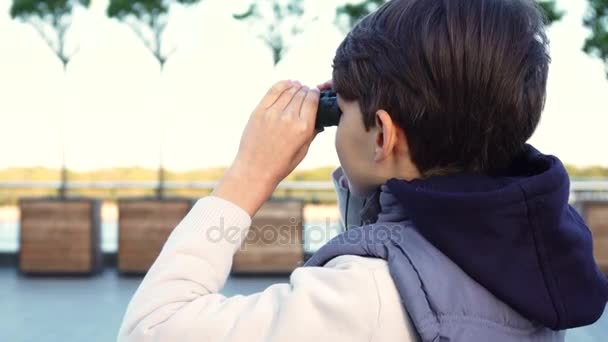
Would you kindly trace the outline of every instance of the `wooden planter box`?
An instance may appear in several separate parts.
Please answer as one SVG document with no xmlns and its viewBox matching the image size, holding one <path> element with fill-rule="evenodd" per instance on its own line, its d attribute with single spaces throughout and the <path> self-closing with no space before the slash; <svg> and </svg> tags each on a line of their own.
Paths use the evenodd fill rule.
<svg viewBox="0 0 608 342">
<path fill-rule="evenodd" d="M 604 274 L 608 274 L 608 202 L 602 201 L 586 201 L 582 203 L 581 207 L 585 220 L 593 235 L 593 246 L 595 259 Z"/>
<path fill-rule="evenodd" d="M 118 201 L 119 218 L 118 227 L 119 231 L 118 252 L 118 270 L 122 273 L 130 273 L 139 274 L 147 272 L 150 267 L 156 259 L 168 237 L 173 230 L 187 214 L 195 202 L 190 199 L 123 199 Z"/>
<path fill-rule="evenodd" d="M 100 201 L 92 199 L 73 199 L 42 198 L 38 199 L 23 199 L 19 201 L 20 213 L 20 234 L 19 267 L 21 272 L 31 274 L 89 274 L 100 270 L 102 265 L 102 253 L 100 245 Z"/>
<path fill-rule="evenodd" d="M 237 273 L 289 273 L 302 264 L 304 259 L 303 230 L 303 202 L 299 200 L 270 200 L 263 205 L 252 220 L 252 225 L 245 242 L 234 257 L 232 272 Z"/>
</svg>

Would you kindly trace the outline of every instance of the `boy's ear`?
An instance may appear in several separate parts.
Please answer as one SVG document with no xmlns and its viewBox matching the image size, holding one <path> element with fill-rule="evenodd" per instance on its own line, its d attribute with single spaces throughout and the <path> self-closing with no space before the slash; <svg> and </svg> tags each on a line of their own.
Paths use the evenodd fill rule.
<svg viewBox="0 0 608 342">
<path fill-rule="evenodd" d="M 378 110 L 375 115 L 376 125 L 378 129 L 375 138 L 374 161 L 378 162 L 385 159 L 391 155 L 396 147 L 397 140 L 398 128 L 394 123 L 388 112 L 384 110 Z"/>
</svg>

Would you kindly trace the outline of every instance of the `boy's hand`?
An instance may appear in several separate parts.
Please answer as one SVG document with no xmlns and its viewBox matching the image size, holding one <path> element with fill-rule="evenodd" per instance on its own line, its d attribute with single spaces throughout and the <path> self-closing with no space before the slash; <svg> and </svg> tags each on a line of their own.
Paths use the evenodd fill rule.
<svg viewBox="0 0 608 342">
<path fill-rule="evenodd" d="M 333 80 L 329 80 L 317 86 L 317 88 L 321 91 L 328 89 L 331 89 L 333 86 Z"/>
<path fill-rule="evenodd" d="M 213 193 L 213 195 L 226 199 L 238 205 L 245 210 L 252 216 L 272 193 L 280 181 L 286 177 L 304 158 L 316 134 L 314 127 L 319 99 L 319 89 L 315 88 L 311 89 L 294 81 L 282 81 L 275 84 L 264 97 L 253 112 L 243 133 L 236 158 Z"/>
</svg>

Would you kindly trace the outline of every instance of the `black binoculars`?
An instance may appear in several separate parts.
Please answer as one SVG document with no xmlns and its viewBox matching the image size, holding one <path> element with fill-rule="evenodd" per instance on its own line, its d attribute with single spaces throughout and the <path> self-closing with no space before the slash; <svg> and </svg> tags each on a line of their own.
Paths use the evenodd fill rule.
<svg viewBox="0 0 608 342">
<path fill-rule="evenodd" d="M 315 129 L 319 131 L 323 131 L 324 127 L 337 126 L 339 122 L 340 117 L 342 113 L 337 103 L 336 92 L 330 89 L 324 90 L 320 93 L 319 105 L 317 113 L 315 125 Z"/>
</svg>

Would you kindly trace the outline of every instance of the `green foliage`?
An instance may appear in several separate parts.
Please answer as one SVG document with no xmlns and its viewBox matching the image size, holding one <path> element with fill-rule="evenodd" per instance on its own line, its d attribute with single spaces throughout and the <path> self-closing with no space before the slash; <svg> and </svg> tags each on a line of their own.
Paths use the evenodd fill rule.
<svg viewBox="0 0 608 342">
<path fill-rule="evenodd" d="M 169 12 L 169 8 L 172 2 L 184 5 L 196 4 L 200 0 L 179 0 L 169 1 L 147 0 L 111 0 L 107 11 L 108 17 L 115 18 L 122 20 L 129 16 L 133 16 L 141 20 L 145 20 L 148 17 L 158 17 L 165 15 Z"/>
<path fill-rule="evenodd" d="M 35 16 L 44 19 L 48 17 L 61 18 L 71 15 L 73 8 L 79 4 L 85 7 L 89 6 L 91 0 L 73 0 L 75 1 L 63 0 L 14 0 L 10 9 L 10 14 L 12 18 L 18 18 L 26 21 L 30 17 Z"/>
<path fill-rule="evenodd" d="M 306 25 L 317 19 L 316 17 L 309 20 L 304 17 L 305 12 L 303 2 L 303 0 L 258 0 L 251 3 L 249 7 L 245 12 L 238 14 L 232 14 L 235 19 L 247 22 L 251 27 L 254 32 L 258 35 L 273 52 L 273 61 L 275 65 L 279 62 L 289 47 L 287 43 L 290 38 L 302 32 Z"/>
<path fill-rule="evenodd" d="M 362 0 L 364 1 L 350 2 L 342 6 L 337 8 L 337 24 L 343 31 L 349 31 L 359 20 L 377 9 L 388 0 Z M 559 10 L 556 6 L 555 0 L 537 0 L 541 8 L 544 10 L 548 24 L 561 19 L 564 13 L 563 11 Z"/>
<path fill-rule="evenodd" d="M 586 40 L 583 49 L 589 55 L 599 58 L 604 62 L 606 74 L 608 78 L 608 0 L 589 0 L 589 4 L 587 12 L 584 18 L 584 25 L 591 30 L 591 35 Z"/>
<path fill-rule="evenodd" d="M 168 52 L 163 50 L 163 43 L 162 36 L 165 30 L 170 9 L 173 4 L 190 5 L 200 2 L 200 0 L 110 0 L 106 13 L 110 18 L 114 18 L 128 25 L 157 60 L 162 68 L 167 60 L 175 49 Z"/>
<path fill-rule="evenodd" d="M 565 13 L 565 11 L 558 9 L 555 0 L 537 0 L 538 3 L 543 10 L 545 14 L 547 20 L 547 24 L 551 24 L 562 19 L 562 18 Z"/>
<path fill-rule="evenodd" d="M 144 0 L 135 1 L 131 0 L 111 0 L 107 11 L 107 15 L 112 18 L 116 18 L 122 20 L 131 15 L 141 20 L 145 18 L 162 15 L 167 13 L 169 9 L 168 7 L 168 3 L 162 1 Z"/>
<path fill-rule="evenodd" d="M 74 9 L 79 6 L 86 7 L 90 6 L 90 0 L 13 0 L 10 10 L 11 18 L 18 19 L 31 25 L 38 33 L 53 52 L 60 59 L 65 69 L 75 52 L 69 53 L 65 52 L 65 36 L 71 24 Z"/>
<path fill-rule="evenodd" d="M 358 21 L 367 15 L 371 13 L 377 9 L 388 0 L 362 0 L 364 1 L 354 2 L 355 3 L 350 2 L 340 7 L 338 7 L 336 12 L 337 14 L 336 18 L 338 27 L 346 32 L 353 28 Z"/>
</svg>

